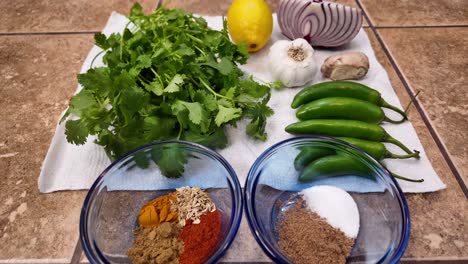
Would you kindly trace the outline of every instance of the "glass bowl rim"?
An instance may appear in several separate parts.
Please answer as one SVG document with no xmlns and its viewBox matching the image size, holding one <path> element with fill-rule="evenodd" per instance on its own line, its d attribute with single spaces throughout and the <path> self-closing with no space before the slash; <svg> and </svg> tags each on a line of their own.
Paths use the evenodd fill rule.
<svg viewBox="0 0 468 264">
<path fill-rule="evenodd" d="M 405 195 L 395 178 L 391 176 L 390 172 L 377 160 L 363 150 L 344 141 L 332 137 L 319 135 L 309 135 L 305 136 L 297 136 L 283 140 L 273 145 L 264 151 L 255 161 L 249 171 L 244 184 L 244 199 L 246 215 L 247 220 L 250 230 L 258 244 L 267 255 L 276 263 L 289 263 L 281 255 L 277 254 L 276 250 L 270 247 L 268 242 L 261 234 L 260 228 L 254 208 L 254 202 L 251 192 L 258 177 L 258 173 L 256 176 L 254 173 L 262 162 L 267 158 L 270 153 L 292 143 L 310 139 L 320 141 L 324 140 L 332 143 L 344 145 L 361 153 L 375 165 L 384 173 L 384 177 L 391 186 L 392 183 L 395 188 L 402 216 L 402 223 L 401 238 L 397 245 L 396 249 L 388 263 L 395 264 L 399 262 L 405 251 L 409 242 L 411 222 L 409 208 Z M 378 263 L 382 263 L 382 258 L 386 258 L 385 254 Z"/>
<path fill-rule="evenodd" d="M 243 198 L 242 189 L 239 180 L 235 171 L 226 159 L 217 152 L 215 150 L 194 142 L 182 140 L 165 140 L 151 143 L 141 146 L 130 151 L 121 157 L 115 160 L 100 173 L 89 189 L 82 206 L 80 217 L 79 230 L 80 242 L 84 252 L 90 263 L 109 263 L 98 249 L 96 253 L 90 246 L 91 243 L 87 229 L 88 220 L 87 219 L 90 212 L 90 204 L 97 188 L 109 171 L 116 166 L 122 161 L 126 159 L 130 156 L 145 149 L 160 145 L 174 144 L 175 143 L 199 149 L 202 153 L 219 162 L 227 171 L 233 186 L 233 192 L 231 195 L 234 199 L 234 205 L 232 211 L 231 220 L 232 224 L 229 228 L 226 236 L 214 253 L 206 263 L 216 263 L 225 253 L 234 240 L 236 236 L 240 226 L 243 210 Z"/>
</svg>

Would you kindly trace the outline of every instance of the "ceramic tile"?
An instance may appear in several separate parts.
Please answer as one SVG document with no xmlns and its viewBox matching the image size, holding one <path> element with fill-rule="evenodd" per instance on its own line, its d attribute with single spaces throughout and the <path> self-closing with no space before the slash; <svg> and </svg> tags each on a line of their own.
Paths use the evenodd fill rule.
<svg viewBox="0 0 468 264">
<path fill-rule="evenodd" d="M 379 31 L 399 66 L 402 70 L 414 91 L 421 91 L 420 100 L 435 128 L 445 144 L 457 168 L 464 179 L 465 183 L 468 184 L 468 139 L 465 134 L 468 129 L 468 98 L 465 93 L 468 85 L 468 59 L 466 55 L 468 51 L 468 30 L 464 28 L 447 28 L 445 29 L 407 29 L 403 30 L 383 29 Z"/>
<path fill-rule="evenodd" d="M 167 3 L 167 7 L 176 7 L 181 8 L 194 13 L 205 15 L 226 15 L 229 8 L 232 2 L 231 0 L 221 0 L 217 1 L 203 0 L 173 0 Z M 266 0 L 272 12 L 277 12 L 279 5 L 280 0 Z M 336 2 L 357 7 L 356 1 L 352 0 L 332 0 L 331 2 Z"/>
<path fill-rule="evenodd" d="M 182 8 L 188 11 L 199 14 L 206 15 L 226 15 L 229 8 L 232 2 L 231 0 L 220 0 L 216 1 L 204 0 L 173 0 L 168 3 L 167 7 L 175 7 Z M 277 12 L 279 5 L 280 0 L 266 0 L 272 12 Z M 328 2 L 335 2 L 355 7 L 359 7 L 354 0 L 332 0 Z M 364 25 L 367 25 L 367 22 L 364 22 Z"/>
<path fill-rule="evenodd" d="M 49 194 L 39 194 L 37 181 L 41 165 L 49 145 L 61 112 L 66 106 L 69 98 L 76 88 L 76 75 L 86 54 L 92 45 L 92 35 L 80 36 L 30 36 L 0 37 L 0 120 L 0 168 L 2 168 L 2 182 L 0 186 L 0 262 L 10 259 L 17 260 L 28 259 L 33 262 L 35 258 L 43 261 L 70 261 L 78 236 L 78 227 L 79 215 L 85 192 L 60 192 Z"/>
<path fill-rule="evenodd" d="M 364 8 L 371 19 L 374 26 L 408 26 L 447 25 L 468 25 L 468 1 L 464 0 L 448 0 L 444 1 L 436 0 L 403 0 L 399 1 L 391 0 L 358 0 L 363 4 Z"/>
<path fill-rule="evenodd" d="M 447 189 L 433 193 L 415 194 L 407 194 L 407 199 L 409 204 L 411 216 L 411 238 L 407 249 L 404 258 L 421 259 L 432 258 L 447 259 L 459 257 L 468 257 L 468 203 L 461 189 L 449 168 L 423 121 L 419 113 L 413 108 L 410 112 L 409 118 L 415 128 L 430 161 L 443 182 L 447 185 Z M 366 30 L 369 35 L 375 52 L 377 57 L 386 70 L 402 105 L 407 105 L 410 99 L 403 85 L 382 49 L 376 40 L 370 29 Z M 407 57 L 414 53 L 410 52 L 407 52 Z M 407 48 L 406 44 L 401 47 Z"/>
<path fill-rule="evenodd" d="M 104 26 L 112 11 L 116 11 L 124 14 L 128 14 L 130 9 L 135 2 L 139 2 L 144 8 L 144 12 L 149 12 L 155 7 L 157 0 L 108 0 L 104 1 L 82 0 L 67 1 L 51 0 L 37 0 L 33 1 L 23 0 L 4 0 L 0 2 L 0 33 L 11 32 L 39 32 L 90 31 L 100 31 Z"/>
<path fill-rule="evenodd" d="M 128 14 L 131 7 L 135 2 L 139 2 L 143 7 L 145 12 L 148 13 L 156 7 L 158 0 L 121 0 L 101 1 L 81 0 L 73 1 L 41 0 L 36 1 L 18 0 L 16 1 L 9 0 L 5 1 L 0 1 L 0 33 L 37 32 L 69 32 L 92 31 L 100 31 L 104 26 L 106 21 L 113 10 L 124 14 Z M 191 12 L 207 15 L 225 15 L 231 3 L 230 0 L 213 1 L 207 0 L 173 0 L 160 2 L 168 2 L 168 7 L 179 7 Z M 273 12 L 277 10 L 279 0 L 267 0 Z M 334 0 L 333 2 L 337 2 L 357 7 L 355 0 Z"/>
</svg>

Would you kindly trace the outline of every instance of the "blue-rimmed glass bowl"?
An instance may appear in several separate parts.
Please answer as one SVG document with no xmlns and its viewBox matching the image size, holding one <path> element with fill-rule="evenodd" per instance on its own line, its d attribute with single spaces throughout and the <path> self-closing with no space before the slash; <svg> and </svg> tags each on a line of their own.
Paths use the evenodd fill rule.
<svg viewBox="0 0 468 264">
<path fill-rule="evenodd" d="M 182 141 L 165 141 L 144 146 L 133 151 L 111 164 L 97 179 L 92 186 L 87 195 L 82 209 L 80 221 L 80 239 L 85 253 L 90 263 L 130 263 L 126 252 L 132 244 L 134 236 L 133 231 L 138 225 L 137 218 L 140 208 L 149 201 L 159 196 L 167 194 L 182 186 L 198 186 L 208 192 L 222 216 L 221 233 L 217 247 L 205 263 L 214 263 L 221 258 L 233 240 L 238 230 L 242 213 L 242 194 L 240 185 L 234 170 L 223 157 L 214 151 L 198 144 Z M 161 152 L 174 151 L 184 156 L 186 160 L 182 177 L 173 179 L 163 176 L 157 162 L 153 162 L 153 158 Z"/>
<path fill-rule="evenodd" d="M 331 185 L 347 190 L 354 199 L 358 207 L 360 216 L 360 226 L 359 233 L 347 262 L 352 263 L 397 263 L 402 256 L 408 243 L 410 231 L 410 220 L 408 206 L 404 195 L 396 181 L 380 163 L 366 153 L 342 141 L 331 138 L 318 136 L 292 138 L 281 142 L 271 147 L 258 157 L 249 172 L 245 186 L 245 200 L 247 217 L 250 228 L 255 238 L 266 254 L 274 261 L 278 263 L 287 263 L 291 262 L 281 251 L 277 243 L 278 235 L 275 231 L 279 216 L 290 206 L 290 198 L 297 197 L 297 192 L 306 188 L 319 185 Z M 294 163 L 296 156 L 305 148 L 326 148 L 347 156 L 367 167 L 370 174 L 357 176 L 332 176 L 324 175 L 316 180 L 304 183 L 297 180 L 300 170 L 296 170 Z"/>
</svg>

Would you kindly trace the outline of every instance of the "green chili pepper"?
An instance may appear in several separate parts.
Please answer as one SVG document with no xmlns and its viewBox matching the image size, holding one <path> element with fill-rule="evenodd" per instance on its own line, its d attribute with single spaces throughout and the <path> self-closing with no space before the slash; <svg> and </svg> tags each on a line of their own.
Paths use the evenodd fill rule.
<svg viewBox="0 0 468 264">
<path fill-rule="evenodd" d="M 289 125 L 285 128 L 286 132 L 293 134 L 318 134 L 339 137 L 349 137 L 374 141 L 388 142 L 397 145 L 407 153 L 412 154 L 416 153 L 410 150 L 403 144 L 399 141 L 391 136 L 382 128 L 379 125 L 366 123 L 361 121 L 353 120 L 318 119 L 316 120 L 310 120 L 297 122 Z"/>
<path fill-rule="evenodd" d="M 299 108 L 296 115 L 300 120 L 319 119 L 347 119 L 364 121 L 364 122 L 377 124 L 383 121 L 386 121 L 392 123 L 401 123 L 405 121 L 404 119 L 397 121 L 388 118 L 380 107 L 363 100 L 353 98 L 341 97 L 328 97 L 326 98 L 319 99 L 308 103 Z"/>
<path fill-rule="evenodd" d="M 336 137 L 341 140 L 349 143 L 356 146 L 370 154 L 373 157 L 378 160 L 387 158 L 394 159 L 404 159 L 413 157 L 418 159 L 420 158 L 418 150 L 414 154 L 401 155 L 395 154 L 387 150 L 384 144 L 380 142 L 370 141 L 361 139 L 345 137 Z"/>
<path fill-rule="evenodd" d="M 373 178 L 371 170 L 365 165 L 357 161 L 353 158 L 345 154 L 340 154 L 336 155 L 326 156 L 316 160 L 312 162 L 303 170 L 299 176 L 298 181 L 304 182 L 316 180 L 322 178 L 340 176 L 352 175 Z M 423 182 L 423 179 L 414 180 L 391 173 L 392 176 L 399 179 L 408 181 L 413 182 Z"/>
<path fill-rule="evenodd" d="M 319 99 L 329 97 L 350 97 L 367 101 L 375 105 L 391 109 L 402 115 L 404 119 L 408 119 L 406 113 L 402 110 L 386 102 L 381 96 L 379 92 L 365 85 L 359 83 L 347 81 L 331 81 L 329 82 L 323 82 L 304 88 L 295 96 L 291 105 L 293 109 L 296 108 L 303 104 Z"/>
<path fill-rule="evenodd" d="M 332 155 L 336 154 L 335 151 L 329 148 L 321 147 L 314 147 L 308 146 L 310 147 L 303 146 L 305 147 L 300 147 L 301 151 L 296 157 L 294 161 L 294 165 L 295 169 L 299 171 L 301 170 L 314 160 L 325 156 Z"/>
</svg>

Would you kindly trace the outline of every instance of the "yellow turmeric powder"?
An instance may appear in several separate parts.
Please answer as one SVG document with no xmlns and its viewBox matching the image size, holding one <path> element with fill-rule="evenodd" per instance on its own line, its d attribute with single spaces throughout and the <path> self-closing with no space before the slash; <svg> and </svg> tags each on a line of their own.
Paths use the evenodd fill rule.
<svg viewBox="0 0 468 264">
<path fill-rule="evenodd" d="M 141 227 L 155 227 L 164 222 L 174 222 L 178 220 L 178 211 L 171 211 L 171 203 L 177 199 L 174 193 L 170 193 L 170 194 L 158 197 L 155 199 L 145 204 L 140 210 L 138 217 L 138 221 Z"/>
</svg>

